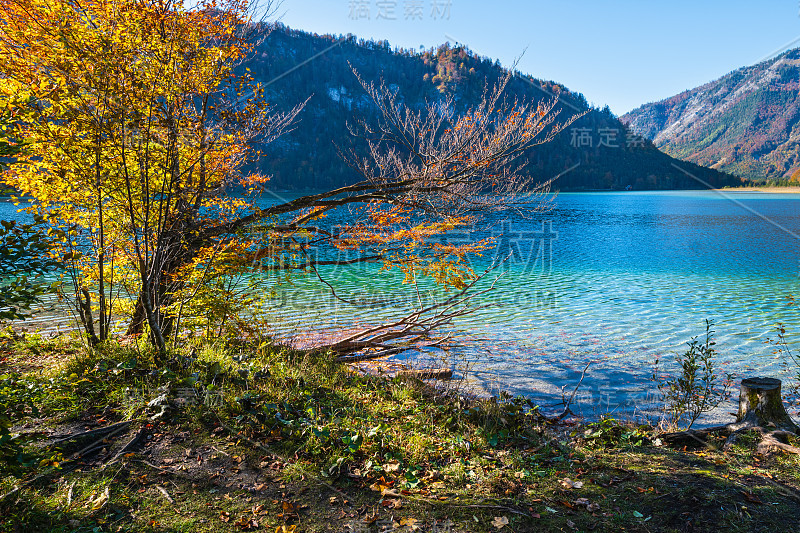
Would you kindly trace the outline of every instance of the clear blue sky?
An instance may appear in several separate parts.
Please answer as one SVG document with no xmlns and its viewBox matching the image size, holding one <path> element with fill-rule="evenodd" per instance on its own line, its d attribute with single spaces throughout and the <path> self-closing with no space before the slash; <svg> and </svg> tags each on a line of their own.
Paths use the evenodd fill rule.
<svg viewBox="0 0 800 533">
<path fill-rule="evenodd" d="M 571 89 L 583 93 L 589 101 L 599 106 L 608 105 L 617 114 L 622 114 L 644 103 L 661 99 L 712 80 L 739 67 L 756 63 L 787 48 L 800 46 L 800 0 L 493 0 L 284 0 L 279 10 L 282 22 L 291 27 L 317 33 L 354 34 L 361 38 L 386 39 L 393 45 L 409 48 L 429 47 L 446 41 L 463 43 L 479 54 L 498 59 L 506 66 L 525 51 L 519 69 L 537 77 L 561 82 Z M 438 17 L 433 16 L 434 3 L 439 7 Z"/>
</svg>

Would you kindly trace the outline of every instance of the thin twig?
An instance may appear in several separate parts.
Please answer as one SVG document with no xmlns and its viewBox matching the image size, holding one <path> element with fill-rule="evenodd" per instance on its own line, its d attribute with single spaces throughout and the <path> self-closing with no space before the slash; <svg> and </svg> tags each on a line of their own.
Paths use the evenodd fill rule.
<svg viewBox="0 0 800 533">
<path fill-rule="evenodd" d="M 579 381 L 574 390 L 570 398 L 566 403 L 564 411 L 555 419 L 559 421 L 564 419 L 570 414 L 575 414 L 570 410 L 570 406 L 576 395 L 580 387 L 588 369 L 592 362 L 591 360 L 586 366 L 582 372 Z"/>
</svg>

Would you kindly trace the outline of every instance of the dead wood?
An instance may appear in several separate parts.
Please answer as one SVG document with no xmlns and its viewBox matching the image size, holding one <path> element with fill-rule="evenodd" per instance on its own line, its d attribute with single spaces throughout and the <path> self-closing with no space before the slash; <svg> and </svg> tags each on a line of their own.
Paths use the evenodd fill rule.
<svg viewBox="0 0 800 533">
<path fill-rule="evenodd" d="M 135 421 L 133 420 L 129 420 L 116 423 L 106 426 L 70 435 L 55 441 L 48 446 L 52 448 L 63 448 L 66 443 L 81 441 L 85 439 L 94 438 L 114 432 L 121 428 L 126 428 Z"/>
<path fill-rule="evenodd" d="M 117 462 L 121 457 L 132 449 L 138 442 L 143 436 L 146 432 L 147 428 L 147 424 L 143 424 L 139 429 L 132 437 L 114 456 L 114 457 L 103 466 L 104 469 L 109 466 Z"/>
<path fill-rule="evenodd" d="M 396 372 L 396 377 L 401 378 L 407 378 L 423 380 L 441 380 L 443 381 L 452 379 L 453 372 L 451 369 L 437 368 L 436 369 L 418 370 L 405 370 Z"/>
</svg>

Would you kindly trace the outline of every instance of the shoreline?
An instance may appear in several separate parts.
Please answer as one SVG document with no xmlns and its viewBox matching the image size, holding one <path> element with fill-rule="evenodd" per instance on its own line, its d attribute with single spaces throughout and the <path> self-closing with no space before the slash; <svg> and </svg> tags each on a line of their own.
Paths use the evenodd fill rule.
<svg viewBox="0 0 800 533">
<path fill-rule="evenodd" d="M 717 189 L 709 189 L 717 192 L 762 192 L 767 193 L 790 194 L 800 194 L 800 186 L 778 186 L 774 187 L 741 187 Z"/>
</svg>

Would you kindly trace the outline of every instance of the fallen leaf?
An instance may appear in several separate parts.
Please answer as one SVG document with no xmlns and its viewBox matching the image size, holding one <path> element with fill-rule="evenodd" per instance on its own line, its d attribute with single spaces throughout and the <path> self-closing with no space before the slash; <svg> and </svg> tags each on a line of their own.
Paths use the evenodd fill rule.
<svg viewBox="0 0 800 533">
<path fill-rule="evenodd" d="M 560 482 L 560 483 L 563 488 L 572 489 L 579 489 L 583 487 L 583 482 L 579 481 L 573 481 L 568 478 L 566 478 Z"/>
<path fill-rule="evenodd" d="M 243 516 L 233 524 L 241 529 L 247 531 L 259 528 L 258 527 L 258 522 L 254 519 L 244 516 Z"/>
<path fill-rule="evenodd" d="M 393 483 L 386 481 L 383 476 L 370 486 L 370 489 L 374 491 L 383 493 L 386 490 L 390 488 Z"/>
<path fill-rule="evenodd" d="M 759 504 L 763 504 L 763 503 L 756 495 L 749 492 L 743 491 L 741 491 L 741 493 L 745 498 L 748 502 Z"/>
<path fill-rule="evenodd" d="M 575 523 L 567 519 L 566 524 L 570 529 L 576 529 L 576 527 Z"/>
<path fill-rule="evenodd" d="M 384 499 L 382 502 L 382 506 L 391 508 L 398 509 L 402 508 L 402 500 L 398 499 Z"/>
<path fill-rule="evenodd" d="M 387 473 L 396 472 L 400 469 L 400 464 L 398 463 L 388 463 L 383 465 L 383 470 L 387 472 Z"/>
<path fill-rule="evenodd" d="M 509 521 L 507 517 L 503 516 L 504 517 L 494 517 L 493 522 L 492 520 L 492 525 L 498 529 L 502 529 L 504 526 L 508 525 Z"/>
<path fill-rule="evenodd" d="M 104 506 L 108 502 L 109 498 L 109 487 L 106 487 L 104 492 L 94 500 L 90 501 L 91 509 L 94 511 L 98 510 Z"/>
<path fill-rule="evenodd" d="M 400 523 L 401 526 L 406 526 L 410 527 L 412 531 L 416 531 L 416 530 L 420 529 L 420 526 L 416 524 L 420 521 L 414 518 L 407 518 L 405 519 L 401 519 L 399 523 Z"/>
</svg>

